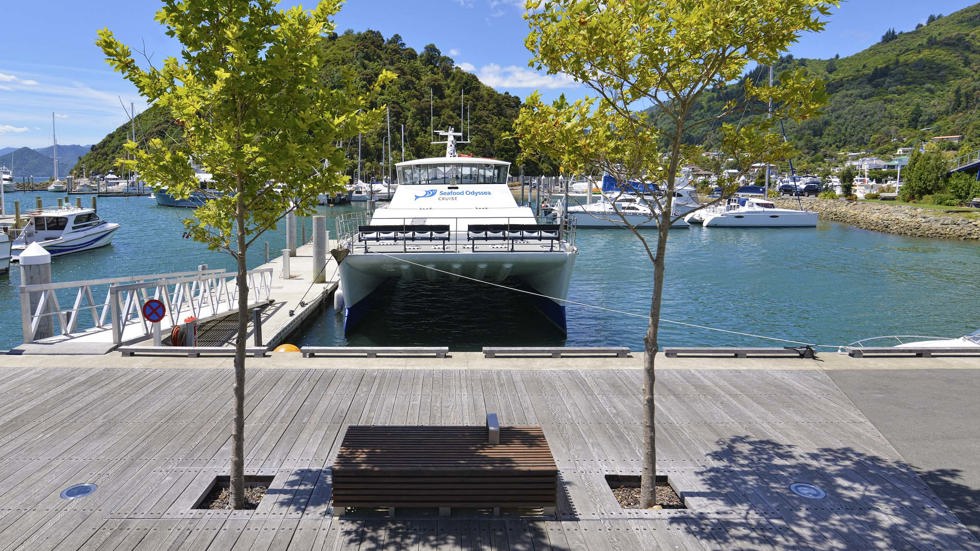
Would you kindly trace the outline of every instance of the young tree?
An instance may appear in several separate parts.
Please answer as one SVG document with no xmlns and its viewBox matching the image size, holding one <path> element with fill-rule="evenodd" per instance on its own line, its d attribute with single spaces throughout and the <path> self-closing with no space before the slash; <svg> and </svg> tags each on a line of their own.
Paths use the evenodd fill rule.
<svg viewBox="0 0 980 551">
<path fill-rule="evenodd" d="M 743 107 L 731 101 L 718 112 L 706 113 L 695 110 L 700 95 L 708 89 L 732 85 L 752 63 L 772 65 L 802 31 L 819 31 L 825 24 L 819 20 L 837 0 L 717 0 L 713 2 L 692 2 L 685 0 L 622 0 L 613 3 L 594 0 L 526 0 L 526 17 L 531 28 L 526 43 L 537 68 L 570 75 L 597 96 L 569 104 L 563 97 L 548 107 L 535 95 L 529 97 L 516 125 L 523 152 L 539 150 L 560 161 L 564 174 L 602 167 L 620 181 L 637 180 L 666 182 L 663 200 L 657 200 L 659 230 L 655 244 L 633 228 L 653 265 L 653 289 L 645 338 L 643 406 L 645 432 L 641 492 L 642 507 L 654 505 L 656 462 L 655 437 L 654 370 L 664 279 L 666 242 L 671 221 L 673 197 L 680 168 L 692 160 L 695 150 L 684 145 L 685 132 Z M 782 139 L 770 126 L 782 118 L 804 118 L 814 112 L 822 98 L 823 86 L 807 79 L 799 68 L 780 76 L 779 85 L 757 87 L 748 82 L 741 96 L 764 105 L 771 99 L 775 108 L 771 120 L 761 116 L 746 124 L 723 126 L 724 149 L 744 169 L 752 162 L 772 162 L 786 155 Z"/>
<path fill-rule="evenodd" d="M 184 220 L 190 235 L 213 249 L 229 252 L 237 262 L 238 328 L 234 366 L 234 402 L 233 447 L 230 473 L 233 508 L 244 507 L 244 451 L 245 344 L 249 310 L 246 255 L 249 247 L 260 234 L 272 227 L 291 208 L 301 214 L 312 211 L 317 193 L 337 191 L 343 185 L 344 152 L 336 145 L 381 122 L 382 109 L 366 109 L 369 97 L 353 88 L 326 87 L 322 84 L 321 39 L 335 28 L 330 18 L 338 12 L 341 0 L 323 0 L 309 13 L 298 7 L 285 11 L 276 10 L 277 0 L 165 0 L 156 18 L 182 44 L 181 61 L 167 57 L 161 67 L 140 68 L 128 47 L 119 42 L 107 28 L 99 31 L 98 42 L 111 66 L 134 84 L 149 101 L 164 108 L 183 129 L 183 140 L 174 142 L 152 139 L 141 147 L 131 141 L 126 148 L 135 158 L 129 163 L 150 184 L 165 185 L 173 196 L 187 198 L 198 186 L 190 161 L 210 172 L 220 195 L 194 211 L 195 219 Z M 273 189 L 278 183 L 285 187 L 280 193 Z M 383 73 L 378 84 L 391 76 Z"/>
<path fill-rule="evenodd" d="M 947 163 L 940 152 L 935 150 L 930 150 L 923 152 L 913 152 L 906 170 L 906 179 L 899 192 L 902 201 L 916 201 L 925 196 L 940 192 L 944 189 L 947 171 Z"/>
</svg>

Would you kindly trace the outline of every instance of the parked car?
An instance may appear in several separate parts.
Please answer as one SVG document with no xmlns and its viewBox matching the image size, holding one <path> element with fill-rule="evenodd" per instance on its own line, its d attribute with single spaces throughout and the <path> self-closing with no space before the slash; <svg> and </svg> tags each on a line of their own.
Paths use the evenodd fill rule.
<svg viewBox="0 0 980 551">
<path fill-rule="evenodd" d="M 810 181 L 805 184 L 801 187 L 796 195 L 809 196 L 817 197 L 822 190 L 822 184 L 818 181 Z"/>
<path fill-rule="evenodd" d="M 778 185 L 778 194 L 783 196 L 788 195 L 790 196 L 799 195 L 800 185 L 795 183 L 786 183 Z"/>
</svg>

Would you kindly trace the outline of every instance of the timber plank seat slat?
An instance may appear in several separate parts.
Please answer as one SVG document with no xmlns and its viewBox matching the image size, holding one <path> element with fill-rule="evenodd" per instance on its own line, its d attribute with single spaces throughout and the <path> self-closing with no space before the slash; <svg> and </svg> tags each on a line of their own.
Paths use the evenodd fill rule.
<svg viewBox="0 0 980 551">
<path fill-rule="evenodd" d="M 848 356 L 856 358 L 861 358 L 865 356 L 908 356 L 921 357 L 946 356 L 980 355 L 980 346 L 976 347 L 910 347 L 906 348 L 892 347 L 874 347 L 848 348 Z"/>
<path fill-rule="evenodd" d="M 806 346 L 801 348 L 787 347 L 670 347 L 663 350 L 666 357 L 694 356 L 726 356 L 740 358 L 746 358 L 751 356 L 760 357 L 793 357 L 804 358 L 807 350 Z"/>
<path fill-rule="evenodd" d="M 552 512 L 557 500 L 558 470 L 541 427 L 500 427 L 500 444 L 489 444 L 487 426 L 349 426 L 332 469 L 334 508 L 340 515 L 349 507 L 500 507 L 541 508 Z"/>
<path fill-rule="evenodd" d="M 116 349 L 124 356 L 133 356 L 137 354 L 146 355 L 178 355 L 192 357 L 199 357 L 203 355 L 234 355 L 236 351 L 234 347 L 212 346 L 181 347 L 179 346 L 121 346 Z M 264 357 L 269 350 L 264 347 L 246 347 L 246 355 L 257 357 Z"/>
<path fill-rule="evenodd" d="M 303 357 L 328 356 L 362 356 L 370 358 L 382 356 L 434 356 L 440 358 L 446 358 L 449 352 L 448 347 L 359 347 L 303 346 L 301 350 Z"/>
<path fill-rule="evenodd" d="M 630 351 L 629 347 L 483 347 L 482 351 L 485 358 L 524 356 L 548 356 L 556 358 L 575 356 L 584 356 L 588 357 L 599 356 L 629 357 Z"/>
</svg>

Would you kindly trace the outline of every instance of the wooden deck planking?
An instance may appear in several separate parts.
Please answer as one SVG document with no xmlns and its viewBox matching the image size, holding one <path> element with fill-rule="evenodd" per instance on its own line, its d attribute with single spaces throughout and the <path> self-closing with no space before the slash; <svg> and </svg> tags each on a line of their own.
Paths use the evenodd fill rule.
<svg viewBox="0 0 980 551">
<path fill-rule="evenodd" d="M 253 438 L 254 445 L 246 452 L 245 463 L 256 469 L 279 469 L 282 464 L 282 459 L 293 445 L 296 435 L 304 428 L 299 420 L 303 418 L 302 409 L 314 406 L 313 402 L 310 398 L 317 386 L 319 374 L 314 372 L 295 372 L 282 375 L 292 380 L 286 395 L 290 399 L 278 399 L 275 406 L 266 419 L 257 418 L 245 426 L 247 431 L 250 425 L 258 433 Z"/>
<path fill-rule="evenodd" d="M 641 378 L 641 372 L 562 372 L 441 370 L 332 371 L 313 376 L 306 370 L 257 370 L 248 387 L 261 397 L 249 401 L 249 425 L 267 423 L 252 449 L 260 467 L 276 471 L 275 489 L 288 489 L 249 518 L 208 516 L 207 512 L 178 520 L 196 487 L 226 465 L 230 410 L 230 369 L 144 370 L 142 382 L 123 370 L 79 370 L 85 387 L 76 389 L 60 376 L 50 378 L 59 392 L 46 391 L 40 376 L 3 378 L 11 385 L 30 384 L 48 398 L 49 412 L 21 406 L 7 410 L 23 423 L 20 436 L 0 445 L 0 456 L 7 461 L 0 476 L 39 480 L 88 474 L 110 482 L 88 498 L 35 511 L 0 510 L 0 544 L 60 542 L 67 548 L 117 546 L 204 548 L 214 538 L 215 549 L 266 547 L 286 541 L 300 549 L 398 546 L 412 530 L 403 521 L 355 522 L 366 530 L 336 530 L 326 513 L 329 482 L 326 471 L 306 467 L 309 460 L 333 454 L 344 426 L 362 415 L 400 425 L 423 413 L 424 393 L 439 393 L 426 410 L 449 424 L 482 423 L 484 411 L 517 412 L 545 428 L 556 457 L 568 473 L 578 521 L 519 521 L 436 520 L 417 523 L 436 527 L 414 547 L 425 549 L 460 548 L 464 543 L 482 547 L 487 538 L 499 549 L 569 547 L 645 549 L 649 534 L 667 547 L 718 548 L 810 545 L 816 536 L 797 527 L 818 520 L 858 527 L 870 519 L 876 535 L 900 547 L 915 541 L 942 548 L 963 547 L 963 532 L 933 528 L 956 523 L 912 471 L 890 464 L 856 462 L 817 482 L 825 487 L 875 487 L 876 493 L 848 497 L 877 503 L 873 510 L 834 497 L 820 506 L 788 499 L 782 482 L 747 492 L 704 485 L 704 473 L 725 467 L 725 460 L 708 458 L 725 438 L 741 434 L 791 447 L 798 472 L 818 472 L 827 466 L 806 455 L 821 446 L 875 453 L 874 457 L 887 462 L 899 457 L 822 373 L 795 376 L 776 372 L 664 373 L 659 376 L 658 390 L 682 388 L 684 400 L 663 399 L 657 454 L 682 486 L 728 494 L 719 505 L 748 513 L 729 517 L 715 513 L 674 515 L 669 520 L 615 519 L 616 506 L 602 480 L 604 470 L 626 461 L 639 426 L 621 418 L 630 409 L 615 397 Z M 92 441 L 75 440 L 45 465 L 19 454 L 34 431 L 56 430 L 65 418 L 63 430 L 85 430 L 87 425 L 101 425 L 87 433 Z M 855 547 L 868 543 L 868 534 L 840 529 L 827 535 L 831 540 Z M 53 401 L 80 391 L 92 393 L 94 406 L 84 408 Z M 139 490 L 156 494 L 156 500 L 130 501 Z M 766 463 L 756 460 L 760 479 L 769 475 Z M 49 489 L 40 489 L 25 500 L 48 495 Z M 14 392 L 0 381 L 0 394 Z M 107 519 L 110 510 L 127 518 Z M 449 388 L 458 398 L 442 399 Z M 3 486 L 3 498 L 15 497 Z M 13 540 L 11 530 L 25 532 Z M 0 414 L 0 427 L 10 419 Z M 324 423 L 323 416 L 340 422 Z"/>
</svg>

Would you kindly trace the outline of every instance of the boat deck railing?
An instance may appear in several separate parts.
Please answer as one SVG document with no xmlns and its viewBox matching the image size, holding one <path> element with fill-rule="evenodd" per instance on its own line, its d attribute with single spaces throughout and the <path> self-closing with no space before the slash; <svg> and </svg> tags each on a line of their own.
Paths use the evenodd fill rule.
<svg viewBox="0 0 980 551">
<path fill-rule="evenodd" d="M 141 306 L 152 297 L 164 303 L 167 317 L 161 322 L 169 327 L 177 325 L 190 315 L 201 320 L 231 312 L 237 309 L 238 290 L 235 273 L 216 269 L 187 272 L 29 285 L 20 286 L 22 334 L 25 345 L 56 336 L 71 336 L 94 331 L 111 331 L 112 343 L 122 344 L 127 327 L 141 325 L 141 331 L 134 336 L 132 330 L 125 338 L 151 335 L 152 325 L 142 317 Z M 269 267 L 247 272 L 251 303 L 267 301 L 271 294 L 273 268 Z M 63 310 L 64 298 L 71 301 L 71 307 Z"/>
<path fill-rule="evenodd" d="M 574 239 L 574 227 L 567 224 L 552 223 L 546 220 L 529 223 L 527 217 L 502 218 L 460 217 L 442 218 L 430 217 L 420 224 L 418 219 L 386 219 L 381 223 L 367 223 L 367 216 L 354 216 L 344 220 L 338 219 L 337 226 L 341 242 L 345 244 L 352 253 L 424 253 L 441 252 L 456 253 L 465 252 L 469 253 L 509 251 L 518 252 L 565 252 L 571 249 Z"/>
</svg>

